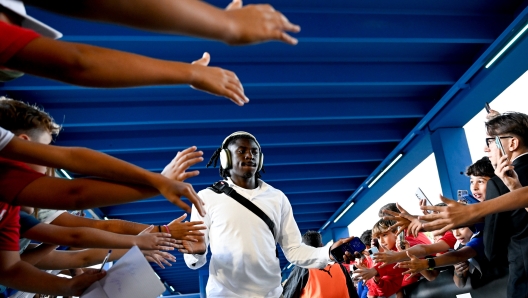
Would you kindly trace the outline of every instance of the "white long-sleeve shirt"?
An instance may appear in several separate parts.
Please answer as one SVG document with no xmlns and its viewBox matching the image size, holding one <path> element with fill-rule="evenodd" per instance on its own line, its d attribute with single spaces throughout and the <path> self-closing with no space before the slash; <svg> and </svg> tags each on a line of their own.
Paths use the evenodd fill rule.
<svg viewBox="0 0 528 298">
<path fill-rule="evenodd" d="M 218 194 L 208 189 L 202 190 L 198 194 L 204 202 L 206 213 L 205 217 L 201 217 L 193 205 L 191 221 L 197 221 L 202 220 L 207 227 L 204 233 L 206 247 L 210 246 L 212 254 L 209 270 L 209 278 L 206 289 L 207 297 L 279 297 L 282 293 L 280 264 L 275 251 L 278 242 L 288 260 L 298 266 L 308 268 L 322 268 L 330 262 L 329 255 L 329 247 L 316 248 L 302 244 L 300 231 L 294 219 L 291 206 L 286 196 L 280 191 L 260 180 L 258 188 L 249 190 L 237 186 L 228 178 L 229 185 L 234 188 L 237 192 L 257 206 L 275 223 L 275 240 L 264 221 L 232 198 L 224 194 Z M 206 254 L 200 255 L 185 254 L 184 258 L 187 265 L 190 269 L 198 269 L 206 263 Z"/>
</svg>

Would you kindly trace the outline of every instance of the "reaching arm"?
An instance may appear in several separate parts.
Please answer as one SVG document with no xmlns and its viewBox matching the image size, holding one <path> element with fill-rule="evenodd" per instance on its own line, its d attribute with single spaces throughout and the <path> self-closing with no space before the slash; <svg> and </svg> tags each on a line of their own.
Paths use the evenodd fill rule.
<svg viewBox="0 0 528 298">
<path fill-rule="evenodd" d="M 97 0 L 79 0 L 75 1 L 53 0 L 49 1 L 27 0 L 26 3 L 60 13 L 82 18 L 125 25 L 153 31 L 189 35 L 222 41 L 229 44 L 251 44 L 273 40 L 277 40 L 296 45 L 297 40 L 288 35 L 285 31 L 300 32 L 300 27 L 289 22 L 286 17 L 269 5 L 250 5 L 242 7 L 242 1 L 237 1 L 226 10 L 222 10 L 204 2 L 195 0 L 159 0 L 155 1 L 145 0 L 115 0 L 111 1 Z"/>
<path fill-rule="evenodd" d="M 26 249 L 20 256 L 23 261 L 32 265 L 34 265 L 41 261 L 44 258 L 49 254 L 53 252 L 58 246 L 57 245 L 49 244 L 44 244 L 44 243 L 32 249 Z"/>
<path fill-rule="evenodd" d="M 59 41 L 43 37 L 39 37 L 30 42 L 6 63 L 7 67 L 28 73 L 76 85 L 91 87 L 124 87 L 158 85 L 189 84 L 194 88 L 220 96 L 227 97 L 238 105 L 242 105 L 250 100 L 245 97 L 242 85 L 236 75 L 232 72 L 219 68 L 207 66 L 210 59 L 209 54 L 205 53 L 203 58 L 192 64 L 154 59 L 139 55 L 89 45 Z"/>
<path fill-rule="evenodd" d="M 77 268 L 82 268 L 100 264 L 104 259 L 108 253 L 108 249 L 83 249 L 85 250 L 65 251 L 54 250 L 39 262 L 35 264 L 36 267 L 43 270 L 57 270 Z M 117 260 L 123 256 L 129 249 L 114 249 L 110 255 L 108 262 Z M 25 260 L 25 256 L 22 254 L 22 260 Z"/>
<path fill-rule="evenodd" d="M 91 270 L 71 279 L 61 278 L 44 272 L 25 262 L 21 261 L 18 251 L 0 251 L 0 278 L 0 284 L 23 291 L 62 296 L 79 296 L 94 282 L 101 279 L 106 275 L 105 270 L 99 273 L 95 271 Z"/>
<path fill-rule="evenodd" d="M 373 258 L 379 263 L 383 263 L 382 267 L 391 264 L 406 260 L 410 260 L 406 253 L 408 252 L 417 257 L 420 258 L 428 256 L 447 251 L 450 247 L 447 243 L 443 241 L 438 242 L 433 244 L 425 245 L 416 245 L 406 250 L 397 252 L 391 251 L 382 252 L 375 254 Z"/>
<path fill-rule="evenodd" d="M 170 234 L 162 233 L 151 233 L 139 235 L 138 236 L 117 234 L 91 228 L 85 228 L 79 227 L 73 228 L 69 228 L 58 226 L 51 224 L 39 224 L 26 231 L 22 236 L 29 239 L 43 242 L 75 247 L 88 248 L 129 248 L 135 245 L 142 249 L 167 250 L 172 250 L 174 240 L 170 238 Z"/>
<path fill-rule="evenodd" d="M 186 196 L 197 208 L 199 214 L 204 214 L 203 203 L 190 184 L 172 180 L 162 175 L 150 172 L 126 162 L 96 151 L 83 148 L 51 146 L 23 140 L 19 138 L 13 138 L 0 152 L 3 157 L 55 168 L 61 168 L 85 175 L 102 177 L 114 180 L 118 179 L 123 182 L 136 183 L 154 187 L 170 201 L 189 213 L 191 208 L 180 200 L 180 195 Z M 128 191 L 135 190 L 136 200 L 157 195 L 156 191 L 146 188 L 136 187 L 132 189 L 130 185 Z M 20 203 L 23 205 L 55 209 L 81 209 L 111 205 L 111 199 L 110 203 L 96 204 L 84 208 L 50 207 Z M 63 195 L 53 198 L 56 202 Z M 133 198 L 125 202 L 135 201 Z M 96 197 L 89 200 L 96 201 Z M 107 187 L 113 188 L 108 183 Z M 123 186 L 113 185 L 118 188 Z M 53 188 L 44 187 L 48 190 Z"/>
<path fill-rule="evenodd" d="M 452 265 L 465 261 L 476 256 L 477 254 L 473 248 L 467 246 L 455 251 L 449 252 L 434 258 L 436 264 L 436 268 L 441 267 Z M 410 261 L 405 261 L 398 263 L 397 267 L 409 269 L 403 274 L 409 274 L 414 275 L 420 272 L 420 271 L 428 269 L 428 263 L 427 259 L 419 259 L 411 254 L 409 254 Z"/>
<path fill-rule="evenodd" d="M 429 230 L 439 230 L 442 232 L 458 227 L 475 223 L 481 221 L 483 217 L 491 214 L 520 209 L 528 207 L 528 187 L 523 187 L 503 195 L 492 200 L 486 200 L 477 204 L 465 205 L 446 198 L 441 196 L 441 200 L 448 205 L 446 207 L 430 206 L 422 207 L 422 209 L 435 211 L 439 213 L 418 217 L 421 219 L 429 222 L 423 224 L 424 229 Z"/>
<path fill-rule="evenodd" d="M 148 225 L 116 219 L 104 220 L 96 220 L 88 218 L 76 216 L 66 212 L 64 212 L 51 222 L 55 225 L 66 227 L 85 227 L 103 230 L 114 233 L 136 235 L 149 227 Z M 195 238 L 204 235 L 199 231 L 205 229 L 205 226 L 201 225 L 203 222 L 198 221 L 188 222 L 182 222 L 186 217 L 186 213 L 178 218 L 167 224 L 172 238 L 175 239 L 182 240 L 199 241 Z M 158 227 L 155 227 L 151 232 L 153 233 L 158 232 Z M 161 228 L 161 232 L 166 232 L 162 226 Z"/>
<path fill-rule="evenodd" d="M 89 227 L 108 231 L 121 234 L 130 234 L 137 235 L 149 226 L 143 224 L 121 220 L 97 220 L 75 216 L 65 212 L 60 215 L 52 221 L 53 224 L 68 227 Z M 203 161 L 203 152 L 198 150 L 194 145 L 182 151 L 178 152 L 174 159 L 162 170 L 162 175 L 172 180 L 183 181 L 189 178 L 197 176 L 199 172 L 198 170 L 186 172 L 192 166 Z M 197 237 L 203 236 L 203 232 L 198 231 L 207 228 L 201 225 L 203 221 L 182 222 L 186 217 L 186 213 L 178 218 L 167 224 L 172 238 L 180 240 L 198 241 Z M 152 232 L 156 232 L 155 228 Z"/>
</svg>

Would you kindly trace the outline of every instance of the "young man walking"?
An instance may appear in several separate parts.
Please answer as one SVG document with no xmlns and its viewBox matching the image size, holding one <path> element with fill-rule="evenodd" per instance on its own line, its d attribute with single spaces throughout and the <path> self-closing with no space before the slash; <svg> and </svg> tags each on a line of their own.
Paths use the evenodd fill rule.
<svg viewBox="0 0 528 298">
<path fill-rule="evenodd" d="M 295 265 L 306 268 L 323 268 L 331 261 L 328 246 L 316 248 L 302 244 L 301 234 L 295 221 L 290 203 L 284 193 L 259 179 L 264 159 L 260 145 L 254 136 L 246 132 L 235 132 L 226 138 L 222 144 L 213 155 L 208 165 L 215 163 L 220 159 L 220 174 L 224 179 L 223 183 L 234 190 L 246 200 L 254 204 L 272 221 L 273 233 L 263 219 L 255 214 L 233 198 L 221 192 L 217 192 L 210 188 L 200 191 L 198 195 L 205 201 L 206 215 L 202 218 L 193 206 L 191 221 L 200 220 L 207 226 L 203 242 L 193 243 L 182 241 L 180 251 L 186 253 L 183 258 L 190 269 L 198 269 L 206 263 L 207 246 L 210 246 L 212 254 L 206 291 L 208 297 L 280 297 L 282 292 L 279 260 L 276 254 L 276 243 L 280 245 L 287 259 Z M 333 248 L 352 239 L 348 238 L 335 242 Z"/>
</svg>

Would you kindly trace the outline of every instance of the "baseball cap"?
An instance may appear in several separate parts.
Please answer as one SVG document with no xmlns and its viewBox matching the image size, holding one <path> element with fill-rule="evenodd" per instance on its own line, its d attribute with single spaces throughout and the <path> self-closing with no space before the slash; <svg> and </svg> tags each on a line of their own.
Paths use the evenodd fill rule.
<svg viewBox="0 0 528 298">
<path fill-rule="evenodd" d="M 22 1 L 16 0 L 0 0 L 0 5 L 14 13 L 22 18 L 22 22 L 21 26 L 32 30 L 38 33 L 43 36 L 48 37 L 55 39 L 61 38 L 63 35 L 58 31 L 28 15 L 26 13 L 25 7 Z"/>
</svg>

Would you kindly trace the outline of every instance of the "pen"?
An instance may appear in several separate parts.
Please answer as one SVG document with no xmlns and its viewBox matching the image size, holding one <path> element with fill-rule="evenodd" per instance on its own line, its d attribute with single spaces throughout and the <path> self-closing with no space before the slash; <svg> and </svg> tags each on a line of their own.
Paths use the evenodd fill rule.
<svg viewBox="0 0 528 298">
<path fill-rule="evenodd" d="M 104 266 L 107 262 L 112 252 L 111 248 L 108 252 L 108 253 L 104 259 L 101 265 L 101 267 L 98 272 L 101 272 Z"/>
</svg>

